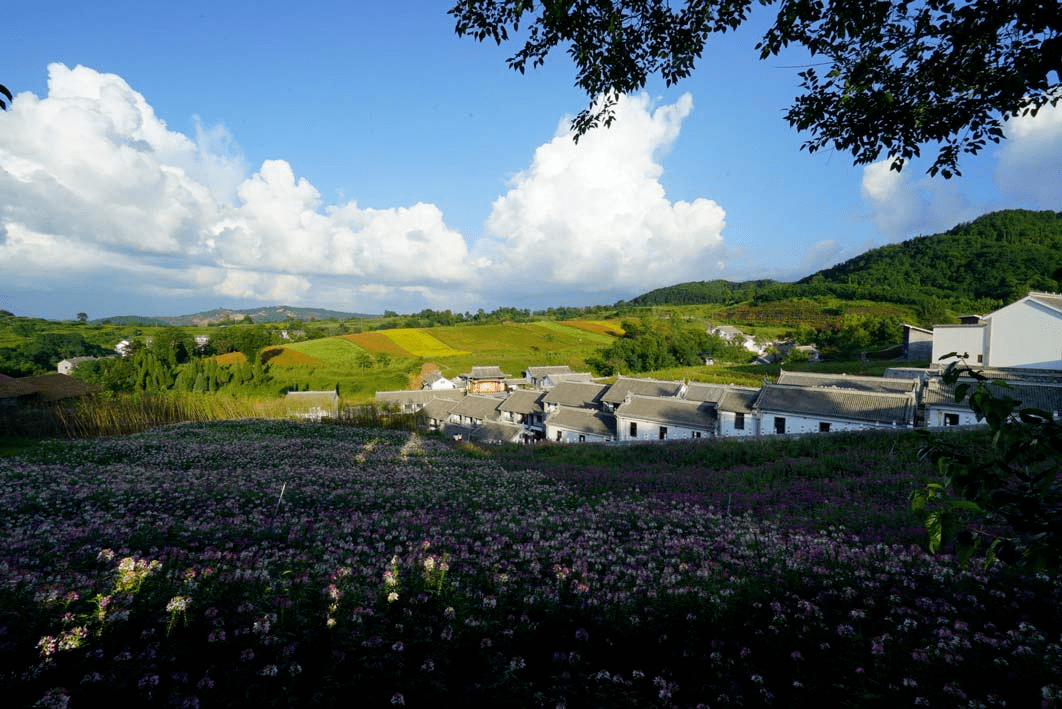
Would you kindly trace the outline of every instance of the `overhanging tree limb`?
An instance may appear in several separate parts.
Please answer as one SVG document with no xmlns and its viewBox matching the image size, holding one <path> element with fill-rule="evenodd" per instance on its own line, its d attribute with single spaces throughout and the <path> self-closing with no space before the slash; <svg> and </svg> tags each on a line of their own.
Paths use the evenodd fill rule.
<svg viewBox="0 0 1062 709">
<path fill-rule="evenodd" d="M 866 164 L 888 156 L 897 170 L 928 147 L 938 152 L 928 172 L 948 177 L 959 174 L 959 158 L 1004 139 L 1003 126 L 1009 117 L 1030 114 L 1059 101 L 1062 64 L 1062 5 L 1038 0 L 632 0 L 462 0 L 450 9 L 458 35 L 503 43 L 524 29 L 523 45 L 508 59 L 509 67 L 521 72 L 542 65 L 552 49 L 565 48 L 577 67 L 575 82 L 593 101 L 572 123 L 577 137 L 596 126 L 610 124 L 617 95 L 641 90 L 650 76 L 659 75 L 670 86 L 691 75 L 710 35 L 735 29 L 746 21 L 754 4 L 776 6 L 777 17 L 756 48 L 764 60 L 792 45 L 802 46 L 824 63 L 800 72 L 802 92 L 784 115 L 791 125 L 811 135 L 802 147 L 810 152 L 829 147 L 852 154 L 855 164 Z"/>
</svg>

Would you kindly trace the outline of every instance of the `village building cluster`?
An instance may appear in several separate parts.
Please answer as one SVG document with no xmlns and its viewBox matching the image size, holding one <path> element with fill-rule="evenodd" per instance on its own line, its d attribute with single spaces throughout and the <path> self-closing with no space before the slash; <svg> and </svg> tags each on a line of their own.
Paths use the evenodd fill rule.
<svg viewBox="0 0 1062 709">
<path fill-rule="evenodd" d="M 376 401 L 418 416 L 427 429 L 482 442 L 628 442 L 821 433 L 840 431 L 978 425 L 968 402 L 955 402 L 955 387 L 942 382 L 942 369 L 960 356 L 991 379 L 1006 381 L 1005 388 L 992 385 L 996 392 L 1021 401 L 1023 406 L 1062 416 L 1062 295 L 1035 292 L 988 315 L 964 317 L 959 325 L 939 325 L 930 331 L 908 325 L 903 349 L 915 358 L 932 354 L 931 368 L 890 367 L 882 377 L 781 371 L 776 381 L 766 381 L 758 387 L 659 380 L 621 376 L 606 384 L 566 366 L 531 366 L 517 378 L 495 366 L 475 367 L 451 381 L 437 372 L 425 378 L 421 389 L 377 392 Z"/>
</svg>

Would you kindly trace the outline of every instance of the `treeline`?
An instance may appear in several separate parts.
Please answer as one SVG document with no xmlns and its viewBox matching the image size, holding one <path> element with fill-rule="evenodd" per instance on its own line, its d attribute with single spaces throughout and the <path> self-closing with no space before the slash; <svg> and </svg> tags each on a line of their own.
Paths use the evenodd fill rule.
<svg viewBox="0 0 1062 709">
<path fill-rule="evenodd" d="M 621 325 L 625 334 L 608 347 L 586 359 L 587 364 L 598 376 L 610 376 L 620 373 L 638 373 L 678 367 L 703 365 L 708 358 L 731 362 L 748 362 L 755 356 L 742 346 L 732 344 L 720 337 L 710 334 L 702 327 L 694 327 L 673 323 L 660 327 L 646 321 L 625 321 Z"/>
<path fill-rule="evenodd" d="M 552 307 L 540 310 L 522 309 L 511 307 L 500 307 L 488 312 L 481 308 L 475 313 L 467 312 L 463 313 L 444 310 L 425 309 L 417 313 L 402 315 L 392 311 L 385 311 L 383 322 L 370 324 L 367 329 L 425 328 L 440 326 L 451 326 L 465 324 L 475 325 L 530 322 L 538 318 L 553 320 L 575 319 L 614 313 L 617 306 L 604 306 L 599 305 L 582 307 Z"/>
<path fill-rule="evenodd" d="M 737 283 L 722 280 L 688 283 L 654 290 L 624 304 L 639 306 L 693 304 L 731 304 L 750 301 L 756 303 L 831 296 L 844 300 L 871 300 L 912 306 L 929 320 L 940 316 L 941 305 L 964 312 L 987 312 L 1024 296 L 1031 290 L 1057 292 L 1062 289 L 1062 213 L 1048 211 L 1009 210 L 992 213 L 941 234 L 920 237 L 874 249 L 794 283 L 763 280 Z"/>
</svg>

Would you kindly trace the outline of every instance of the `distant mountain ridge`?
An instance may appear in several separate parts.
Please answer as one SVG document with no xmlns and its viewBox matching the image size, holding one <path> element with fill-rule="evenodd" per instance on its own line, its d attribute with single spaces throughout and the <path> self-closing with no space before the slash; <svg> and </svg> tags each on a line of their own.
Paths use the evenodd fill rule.
<svg viewBox="0 0 1062 709">
<path fill-rule="evenodd" d="M 934 302 L 946 302 L 973 310 L 989 310 L 1024 296 L 1030 290 L 1057 292 L 1062 290 L 1062 213 L 1051 211 L 1005 210 L 987 214 L 971 222 L 958 225 L 947 232 L 874 248 L 853 258 L 790 284 L 768 280 L 737 282 L 719 280 L 683 283 L 651 291 L 626 302 L 634 306 L 704 304 L 726 304 L 751 300 L 772 301 L 803 297 L 832 296 L 845 300 L 870 300 L 919 306 Z"/>
<path fill-rule="evenodd" d="M 180 316 L 156 316 L 152 317 L 132 315 L 111 317 L 93 320 L 94 323 L 157 325 L 165 325 L 186 327 L 191 326 L 205 326 L 228 321 L 235 323 L 243 322 L 249 319 L 255 323 L 272 323 L 293 320 L 309 321 L 330 319 L 371 318 L 377 315 L 350 313 L 319 308 L 302 308 L 280 305 L 237 310 L 224 308 Z"/>
</svg>

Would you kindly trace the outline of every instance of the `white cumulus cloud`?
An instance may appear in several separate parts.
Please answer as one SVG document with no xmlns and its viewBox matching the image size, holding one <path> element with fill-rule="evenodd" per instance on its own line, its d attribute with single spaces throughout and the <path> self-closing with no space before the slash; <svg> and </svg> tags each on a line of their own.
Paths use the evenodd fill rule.
<svg viewBox="0 0 1062 709">
<path fill-rule="evenodd" d="M 423 289 L 468 282 L 473 277 L 464 237 L 445 225 L 441 211 L 429 203 L 389 209 L 362 209 L 354 202 L 324 206 L 317 189 L 282 160 L 266 161 L 252 176 L 224 126 L 205 127 L 197 119 L 195 139 L 170 129 L 143 97 L 118 76 L 85 67 L 49 66 L 48 95 L 42 99 L 26 92 L 17 96 L 9 112 L 0 114 L 0 252 L 0 278 L 6 282 L 32 281 L 36 287 L 60 289 L 72 279 L 133 293 L 180 296 L 212 294 L 243 299 L 298 302 L 312 295 L 315 276 L 330 277 L 329 290 L 337 299 L 372 292 L 372 286 L 391 287 L 415 283 Z M 347 307 L 371 307 L 351 300 Z"/>
<path fill-rule="evenodd" d="M 908 239 L 920 235 L 938 233 L 977 216 L 982 210 L 974 206 L 961 189 L 959 178 L 950 180 L 912 175 L 917 168 L 909 163 L 901 173 L 890 169 L 891 158 L 866 166 L 863 171 L 861 194 L 871 207 L 871 217 L 878 230 L 892 241 Z"/>
<path fill-rule="evenodd" d="M 268 160 L 252 171 L 224 126 L 206 126 L 196 117 L 193 138 L 169 128 L 148 102 L 121 77 L 87 68 L 50 64 L 47 96 L 19 93 L 8 112 L 0 113 L 0 282 L 40 291 L 82 290 L 124 294 L 122 303 L 144 295 L 163 303 L 166 298 L 312 303 L 365 312 L 491 305 L 556 304 L 570 296 L 602 302 L 675 282 L 715 277 L 727 255 L 722 236 L 727 214 L 712 200 L 669 201 L 661 182 L 663 157 L 672 146 L 693 106 L 689 94 L 670 105 L 654 106 L 647 96 L 620 99 L 612 128 L 596 130 L 574 143 L 566 119 L 553 139 L 537 149 L 529 166 L 512 179 L 509 191 L 495 201 L 486 222 L 487 234 L 472 250 L 463 235 L 446 224 L 442 210 L 429 202 L 381 209 L 363 208 L 355 201 L 326 205 L 318 189 L 284 160 Z"/>
<path fill-rule="evenodd" d="M 670 202 L 660 181 L 663 170 L 660 160 L 677 138 L 682 122 L 693 107 L 688 93 L 674 104 L 653 108 L 647 95 L 621 98 L 616 110 L 616 120 L 610 128 L 591 131 L 575 143 L 566 121 L 552 141 L 538 148 L 529 167 L 511 179 L 511 191 L 496 200 L 486 224 L 489 236 L 480 244 L 491 260 L 493 269 L 507 288 L 539 289 L 550 286 L 592 292 L 622 287 L 639 290 L 690 280 L 711 278 L 725 252 L 722 235 L 726 214 L 722 207 L 710 199 Z"/>
<path fill-rule="evenodd" d="M 1007 138 L 998 154 L 998 162 L 994 176 L 998 188 L 1006 195 L 1026 200 L 1032 208 L 1057 210 L 1062 209 L 1062 105 L 1043 107 L 1036 115 L 1019 116 L 1008 121 L 1005 127 Z"/>
</svg>

